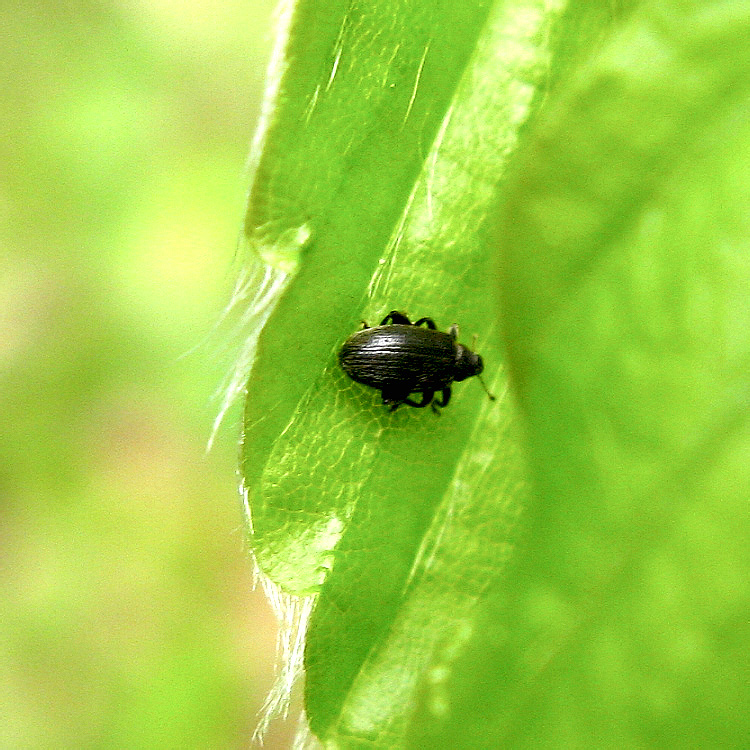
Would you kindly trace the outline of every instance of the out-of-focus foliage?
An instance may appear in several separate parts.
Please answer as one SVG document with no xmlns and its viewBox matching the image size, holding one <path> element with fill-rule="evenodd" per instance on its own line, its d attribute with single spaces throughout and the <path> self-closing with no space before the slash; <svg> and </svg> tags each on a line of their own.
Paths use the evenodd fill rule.
<svg viewBox="0 0 750 750">
<path fill-rule="evenodd" d="M 228 0 L 219 3 L 101 2 L 2 4 L 0 12 L 0 81 L 3 134 L 0 144 L 0 470 L 0 748 L 86 748 L 247 747 L 256 712 L 269 686 L 275 623 L 258 593 L 253 594 L 235 486 L 237 416 L 208 456 L 203 454 L 217 404 L 209 399 L 229 364 L 211 343 L 183 357 L 207 335 L 231 288 L 231 264 L 244 197 L 244 166 L 270 46 L 271 0 Z"/>
</svg>

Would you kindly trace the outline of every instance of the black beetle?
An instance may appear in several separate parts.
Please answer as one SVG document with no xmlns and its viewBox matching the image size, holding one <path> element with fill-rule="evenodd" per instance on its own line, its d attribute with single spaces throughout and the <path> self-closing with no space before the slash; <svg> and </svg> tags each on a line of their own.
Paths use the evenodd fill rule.
<svg viewBox="0 0 750 750">
<path fill-rule="evenodd" d="M 445 407 L 451 398 L 451 383 L 479 375 L 483 370 L 482 357 L 457 342 L 458 330 L 454 324 L 447 332 L 438 331 L 432 318 L 424 317 L 413 323 L 402 313 L 392 310 L 377 327 L 369 327 L 365 322 L 363 329 L 351 335 L 344 343 L 339 353 L 340 365 L 350 378 L 357 382 L 380 390 L 383 402 L 394 411 L 403 403 L 420 409 L 429 405 L 437 412 L 436 406 Z M 414 393 L 421 393 L 421 401 L 412 400 L 409 396 Z M 441 391 L 441 398 L 434 398 L 435 391 Z M 488 390 L 487 395 L 494 400 Z"/>
</svg>

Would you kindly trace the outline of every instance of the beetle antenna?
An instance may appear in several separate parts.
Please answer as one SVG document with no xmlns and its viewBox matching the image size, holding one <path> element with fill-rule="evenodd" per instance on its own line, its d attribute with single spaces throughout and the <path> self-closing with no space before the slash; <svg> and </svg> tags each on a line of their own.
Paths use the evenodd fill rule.
<svg viewBox="0 0 750 750">
<path fill-rule="evenodd" d="M 496 400 L 496 398 L 488 389 L 484 381 L 481 377 L 481 375 L 477 375 L 476 378 L 477 377 L 483 388 L 487 394 L 489 399 L 492 401 Z"/>
</svg>

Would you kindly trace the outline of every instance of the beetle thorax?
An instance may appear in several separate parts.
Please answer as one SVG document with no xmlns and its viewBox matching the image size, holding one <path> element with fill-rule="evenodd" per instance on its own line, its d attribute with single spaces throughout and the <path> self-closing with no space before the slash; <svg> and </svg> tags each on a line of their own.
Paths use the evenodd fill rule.
<svg viewBox="0 0 750 750">
<path fill-rule="evenodd" d="M 483 371 L 483 362 L 481 356 L 471 351 L 465 346 L 461 344 L 456 344 L 456 353 L 454 377 L 454 381 L 461 381 L 467 378 L 478 375 Z"/>
</svg>

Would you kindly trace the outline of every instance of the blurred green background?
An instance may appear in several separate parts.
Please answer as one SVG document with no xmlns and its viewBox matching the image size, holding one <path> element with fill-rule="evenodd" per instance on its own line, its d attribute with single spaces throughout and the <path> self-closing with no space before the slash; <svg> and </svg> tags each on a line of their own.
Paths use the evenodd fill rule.
<svg viewBox="0 0 750 750">
<path fill-rule="evenodd" d="M 219 404 L 212 397 L 231 361 L 215 338 L 200 346 L 229 296 L 236 268 L 232 264 L 247 189 L 246 156 L 257 116 L 271 41 L 273 3 L 268 0 L 175 1 L 173 0 L 101 1 L 0 5 L 0 69 L 4 133 L 0 171 L 0 391 L 4 427 L 0 435 L 0 748 L 248 748 L 259 709 L 272 681 L 276 624 L 263 596 L 253 586 L 236 486 L 238 412 L 231 413 L 210 454 L 204 451 Z M 289 747 L 289 727 L 272 730 L 265 747 Z"/>
</svg>

